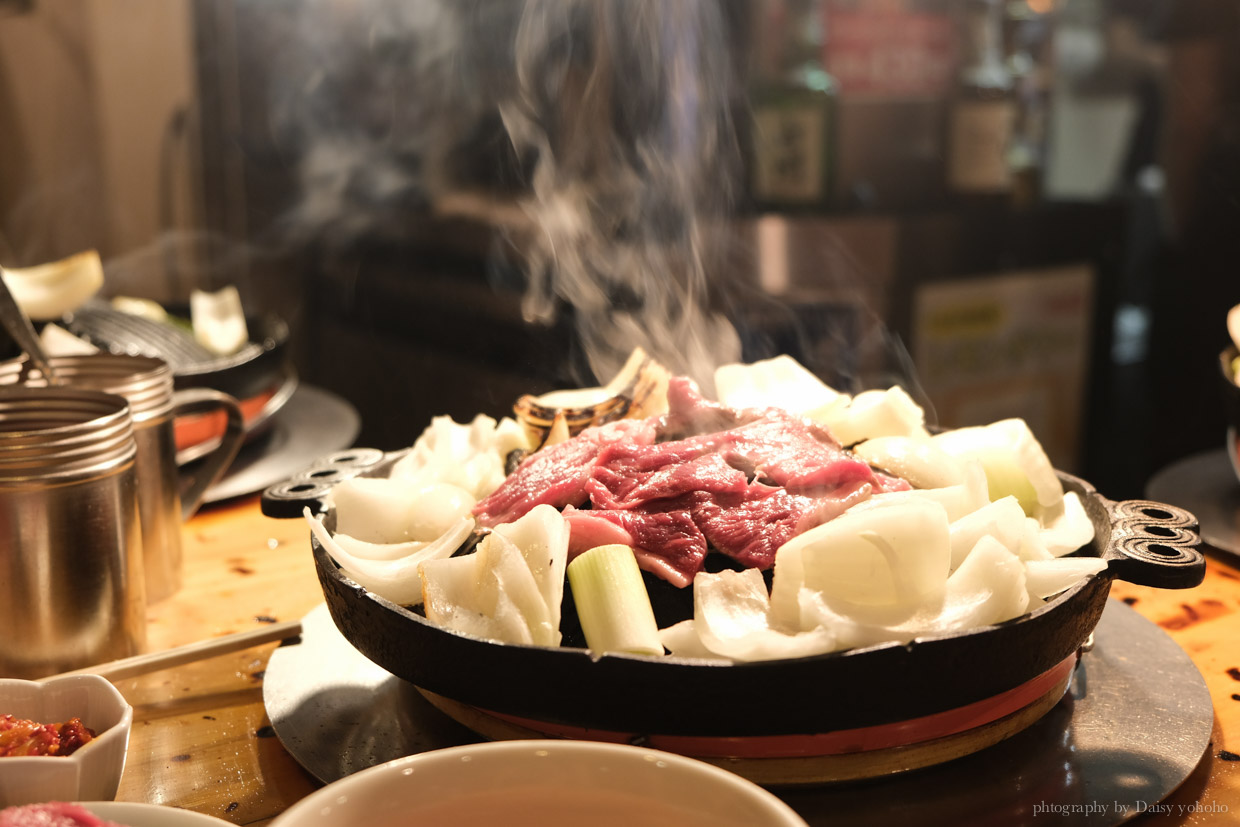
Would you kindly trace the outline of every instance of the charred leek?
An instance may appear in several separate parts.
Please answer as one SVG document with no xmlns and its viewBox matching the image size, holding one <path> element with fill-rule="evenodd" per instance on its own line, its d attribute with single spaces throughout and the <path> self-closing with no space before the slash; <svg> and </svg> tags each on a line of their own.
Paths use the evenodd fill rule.
<svg viewBox="0 0 1240 827">
<path fill-rule="evenodd" d="M 567 574 L 580 622 L 589 648 L 594 654 L 617 653 L 660 655 L 664 653 L 650 600 L 632 549 L 625 545 L 613 544 L 595 547 L 581 554 L 567 565 Z"/>
</svg>

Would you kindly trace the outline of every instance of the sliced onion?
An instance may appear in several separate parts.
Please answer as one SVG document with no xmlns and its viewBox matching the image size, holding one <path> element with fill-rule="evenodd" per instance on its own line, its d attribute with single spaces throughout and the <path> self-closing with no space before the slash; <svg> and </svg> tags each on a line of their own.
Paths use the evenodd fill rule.
<svg viewBox="0 0 1240 827">
<path fill-rule="evenodd" d="M 990 503 L 985 473 L 980 464 L 974 461 L 967 461 L 962 464 L 963 482 L 943 488 L 919 489 L 881 493 L 870 498 L 849 509 L 849 513 L 857 513 L 915 501 L 936 503 L 944 509 L 950 522 L 954 522 Z"/>
<path fill-rule="evenodd" d="M 711 661 L 721 663 L 732 663 L 731 659 L 719 657 L 706 648 L 696 630 L 694 620 L 688 619 L 659 630 L 660 641 L 671 654 L 677 657 Z"/>
<path fill-rule="evenodd" d="M 1041 598 L 1047 598 L 1068 589 L 1080 581 L 1106 569 L 1107 561 L 1099 558 L 1089 557 L 1065 557 L 1051 560 L 1030 561 L 1025 564 L 1028 590 L 1031 594 Z"/>
<path fill-rule="evenodd" d="M 770 603 L 761 571 L 751 568 L 740 572 L 699 573 L 694 580 L 694 627 L 703 645 L 709 652 L 738 661 L 754 661 L 800 657 L 831 651 L 835 646 L 834 634 L 829 629 L 819 628 L 806 632 L 788 634 L 771 627 Z"/>
<path fill-rule="evenodd" d="M 953 522 L 950 527 L 951 547 L 951 570 L 956 570 L 983 536 L 991 536 L 1008 549 L 1015 552 L 1020 549 L 1026 526 L 1027 517 L 1016 498 L 1008 496 L 989 504 Z"/>
<path fill-rule="evenodd" d="M 549 505 L 540 505 L 513 523 L 497 527 L 480 542 L 474 554 L 428 562 L 421 567 L 427 618 L 450 629 L 505 642 L 553 646 L 560 645 L 560 609 L 567 552 L 568 533 L 562 515 Z"/>
<path fill-rule="evenodd" d="M 714 377 L 717 400 L 731 408 L 757 408 L 778 407 L 795 414 L 805 414 L 815 409 L 827 407 L 848 400 L 846 396 L 831 388 L 789 355 L 780 356 L 748 364 L 727 364 L 716 369 Z"/>
<path fill-rule="evenodd" d="M 351 579 L 367 590 L 400 605 L 415 605 L 422 602 L 422 584 L 418 569 L 422 563 L 448 557 L 468 538 L 474 527 L 473 518 L 463 518 L 442 536 L 433 542 L 422 544 L 407 544 L 411 547 L 421 545 L 408 555 L 394 559 L 369 559 L 352 554 L 333 538 L 323 525 L 322 518 L 311 514 L 307 507 L 304 515 L 315 537 Z"/>
<path fill-rule="evenodd" d="M 558 631 L 560 619 L 560 609 L 563 597 L 570 529 L 566 518 L 553 506 L 542 504 L 535 507 L 513 523 L 501 524 L 492 533 L 507 538 L 520 550 L 543 598 L 554 626 Z"/>
<path fill-rule="evenodd" d="M 425 610 L 427 618 L 438 625 L 457 632 L 498 642 L 532 644 L 533 636 L 526 620 L 510 598 L 496 587 L 495 577 L 487 577 L 479 570 L 477 553 L 460 557 L 435 560 L 424 563 L 421 570 L 424 586 Z"/>
<path fill-rule="evenodd" d="M 478 566 L 486 568 L 482 578 L 492 578 L 498 594 L 506 596 L 524 619 L 534 644 L 553 646 L 559 644 L 558 611 L 554 623 L 547 602 L 521 549 L 502 535 L 492 533 L 483 539 L 474 555 L 479 558 Z"/>
<path fill-rule="evenodd" d="M 879 437 L 900 436 L 924 438 L 929 436 L 924 424 L 924 412 L 902 387 L 894 386 L 884 391 L 876 390 L 862 392 L 854 397 L 847 406 L 833 406 L 818 419 L 842 445 L 848 446 Z"/>
<path fill-rule="evenodd" d="M 457 424 L 448 416 L 435 417 L 415 442 L 407 454 L 392 466 L 390 477 L 422 484 L 449 483 L 467 490 L 476 499 L 481 499 L 494 491 L 505 478 L 504 462 L 509 452 L 518 448 L 527 450 L 531 447 L 524 430 L 511 417 L 498 421 L 479 413 L 469 424 Z"/>
<path fill-rule="evenodd" d="M 801 588 L 796 595 L 801 628 L 805 629 L 820 628 L 828 629 L 835 636 L 837 649 L 846 649 L 876 645 L 891 642 L 906 643 L 930 628 L 935 604 L 913 608 L 907 617 L 898 622 L 864 621 L 847 608 L 840 609 L 832 605 L 821 592 L 807 588 Z"/>
<path fill-rule="evenodd" d="M 1095 527 L 1085 510 L 1079 495 L 1075 492 L 1069 492 L 1063 496 L 1063 513 L 1041 531 L 1040 538 L 1051 556 L 1060 557 L 1073 552 L 1092 542 L 1095 536 Z"/>
<path fill-rule="evenodd" d="M 917 489 L 937 489 L 961 484 L 964 480 L 964 471 L 961 463 L 940 449 L 927 439 L 903 436 L 888 436 L 869 439 L 854 447 L 854 453 L 871 465 L 905 480 Z"/>
<path fill-rule="evenodd" d="M 423 484 L 412 480 L 359 477 L 339 482 L 332 491 L 331 502 L 335 509 L 337 532 L 371 543 L 393 543 L 434 540 L 462 518 L 469 515 L 476 501 L 469 492 L 455 485 L 440 483 Z"/>
<path fill-rule="evenodd" d="M 1026 611 L 1028 604 L 1025 567 L 1018 557 L 992 537 L 984 536 L 970 552 L 956 571 L 949 577 L 944 597 L 944 609 L 934 624 L 939 631 L 953 631 L 981 627 L 1018 617 Z"/>
<path fill-rule="evenodd" d="M 931 440 L 949 455 L 977 459 L 984 466 L 989 486 L 990 499 L 996 500 L 1009 495 L 1015 496 L 1029 516 L 1039 516 L 1044 510 L 1057 511 L 1063 498 L 1063 488 L 1048 457 L 1024 420 L 1013 418 L 982 426 L 962 428 L 936 435 Z"/>
<path fill-rule="evenodd" d="M 792 539 L 778 550 L 775 563 L 773 600 L 779 603 L 777 617 L 786 618 L 802 586 L 821 592 L 834 604 L 849 607 L 863 619 L 893 622 L 910 614 L 918 606 L 942 591 L 948 574 L 951 555 L 947 512 L 936 502 L 910 498 L 885 507 L 860 511 L 853 509 Z M 781 584 L 781 579 L 790 576 L 796 578 Z"/>
</svg>

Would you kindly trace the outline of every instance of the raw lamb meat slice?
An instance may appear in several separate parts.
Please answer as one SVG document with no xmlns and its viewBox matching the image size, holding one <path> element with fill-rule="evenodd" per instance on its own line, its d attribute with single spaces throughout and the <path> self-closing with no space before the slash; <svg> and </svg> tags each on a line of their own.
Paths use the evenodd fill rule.
<svg viewBox="0 0 1240 827">
<path fill-rule="evenodd" d="M 659 438 L 665 440 L 676 440 L 695 435 L 718 433 L 735 427 L 753 418 L 759 411 L 733 409 L 703 398 L 695 382 L 686 377 L 679 376 L 670 378 L 667 391 L 668 403 L 668 412 L 662 416 L 659 428 Z"/>
<path fill-rule="evenodd" d="M 617 441 L 635 445 L 650 444 L 654 438 L 654 429 L 649 420 L 621 420 L 595 428 L 585 429 L 576 437 L 538 451 L 529 457 L 493 492 L 474 507 L 473 512 L 481 527 L 491 527 L 518 519 L 538 504 L 549 504 L 558 508 L 585 503 L 587 496 L 585 487 L 600 453 L 607 444 Z"/>
<path fill-rule="evenodd" d="M 813 426 L 805 420 L 770 408 L 760 420 L 727 432 L 728 443 L 720 448 L 731 465 L 743 468 L 751 466 L 755 477 L 764 482 L 805 493 L 825 493 L 841 486 L 874 481 L 874 471 L 864 462 L 834 443 L 822 429 Z"/>
<path fill-rule="evenodd" d="M 631 546 L 640 567 L 679 587 L 687 586 L 702 567 L 708 550 L 706 539 L 687 510 L 654 511 L 603 509 L 579 510 L 569 508 L 564 513 L 570 528 L 569 559 L 600 544 L 617 543 Z"/>
<path fill-rule="evenodd" d="M 634 508 L 654 500 L 673 499 L 689 492 L 702 491 L 717 494 L 743 495 L 749 484 L 745 474 L 727 463 L 719 454 L 709 454 L 679 463 L 670 463 L 649 471 L 626 468 L 624 463 L 607 463 L 605 456 L 601 456 L 585 488 L 595 507 L 613 509 Z M 653 453 L 662 446 L 648 446 Z"/>
<path fill-rule="evenodd" d="M 692 495 L 691 515 L 711 546 L 745 566 L 764 570 L 772 566 L 778 548 L 797 534 L 836 517 L 847 509 L 871 496 L 873 488 L 869 482 L 855 482 L 826 496 L 814 497 L 792 493 L 785 489 L 754 483 L 743 497 Z"/>
<path fill-rule="evenodd" d="M 483 527 L 511 521 L 541 502 L 565 509 L 570 525 L 570 555 L 607 542 L 633 546 L 641 567 L 682 587 L 702 568 L 709 544 L 748 567 L 769 568 L 779 547 L 798 533 L 828 520 L 876 492 L 908 489 L 905 481 L 879 474 L 834 441 L 827 431 L 808 420 L 775 408 L 732 410 L 703 399 L 690 379 L 679 377 L 669 383 L 669 413 L 661 419 L 625 420 L 582 432 L 578 437 L 534 453 L 491 495 L 473 509 Z M 589 500 L 591 510 L 576 510 Z"/>
<path fill-rule="evenodd" d="M 691 380 L 679 377 L 669 382 L 669 410 L 660 429 L 660 438 L 666 438 L 670 433 L 694 432 L 698 435 L 635 450 L 644 460 L 630 459 L 625 468 L 648 470 L 679 458 L 718 452 L 734 467 L 764 482 L 808 493 L 828 492 L 835 487 L 861 481 L 874 482 L 874 472 L 865 462 L 843 449 L 826 430 L 806 419 L 776 408 L 734 411 L 702 398 Z M 710 430 L 719 423 L 725 423 L 726 430 Z M 609 455 L 600 461 L 609 465 L 615 460 Z"/>
<path fill-rule="evenodd" d="M 122 827 L 122 825 L 99 818 L 78 804 L 65 802 L 51 802 L 47 803 L 10 807 L 0 811 L 0 827 Z"/>
</svg>

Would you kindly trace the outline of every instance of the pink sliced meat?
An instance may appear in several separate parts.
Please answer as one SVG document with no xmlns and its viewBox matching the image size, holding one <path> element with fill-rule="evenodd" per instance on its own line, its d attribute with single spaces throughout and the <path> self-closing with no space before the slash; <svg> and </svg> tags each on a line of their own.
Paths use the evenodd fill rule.
<svg viewBox="0 0 1240 827">
<path fill-rule="evenodd" d="M 742 467 L 752 466 L 755 477 L 767 483 L 806 493 L 827 493 L 839 487 L 861 482 L 874 482 L 874 472 L 867 464 L 831 441 L 823 430 L 812 426 L 807 421 L 770 408 L 762 419 L 728 432 L 729 444 L 720 448 L 731 463 Z"/>
<path fill-rule="evenodd" d="M 78 804 L 65 802 L 44 803 L 12 807 L 0 810 L 0 827 L 122 827 L 122 825 L 99 818 Z"/>
<path fill-rule="evenodd" d="M 718 494 L 743 495 L 749 484 L 745 474 L 732 466 L 719 454 L 708 454 L 683 462 L 666 464 L 656 470 L 629 470 L 622 464 L 608 463 L 601 457 L 585 487 L 591 501 L 598 508 L 621 509 L 638 507 L 651 501 L 672 499 L 693 491 Z M 662 446 L 647 446 L 652 450 Z"/>
<path fill-rule="evenodd" d="M 797 534 L 834 517 L 877 492 L 909 489 L 907 482 L 878 473 L 835 442 L 824 428 L 777 408 L 734 410 L 703 399 L 692 381 L 681 377 L 669 382 L 669 412 L 661 418 L 642 421 L 626 420 L 584 431 L 574 439 L 536 452 L 473 510 L 481 525 L 490 527 L 519 518 L 537 504 L 548 503 L 564 510 L 570 526 L 570 556 L 600 544 L 621 543 L 634 547 L 640 566 L 679 586 L 689 585 L 711 546 L 748 567 L 770 568 L 778 548 Z"/>
<path fill-rule="evenodd" d="M 526 458 L 496 491 L 475 505 L 473 512 L 480 526 L 491 527 L 516 520 L 539 504 L 549 504 L 558 508 L 583 504 L 587 498 L 585 488 L 600 453 L 607 444 L 618 441 L 636 445 L 648 444 L 654 440 L 654 426 L 649 420 L 622 420 L 594 428 L 585 429 L 576 437 L 538 451 Z"/>
<path fill-rule="evenodd" d="M 679 587 L 690 585 L 694 574 L 701 569 L 708 551 L 707 541 L 687 510 L 657 511 L 653 512 L 598 508 L 588 510 L 566 509 L 565 516 L 570 528 L 569 559 L 597 545 L 616 543 L 632 546 L 640 567 Z"/>
<path fill-rule="evenodd" d="M 798 534 L 837 516 L 852 506 L 870 497 L 874 488 L 866 481 L 839 488 L 829 496 L 813 497 L 758 483 L 753 484 L 743 497 L 712 496 L 705 494 L 693 495 L 692 516 L 711 546 L 748 567 L 766 569 L 773 565 L 778 548 Z"/>
<path fill-rule="evenodd" d="M 662 416 L 660 427 L 660 438 L 671 440 L 679 439 L 694 435 L 710 434 L 728 430 L 750 419 L 755 412 L 728 408 L 704 398 L 695 383 L 686 377 L 680 376 L 669 379 L 667 392 L 668 400 L 668 412 Z"/>
</svg>

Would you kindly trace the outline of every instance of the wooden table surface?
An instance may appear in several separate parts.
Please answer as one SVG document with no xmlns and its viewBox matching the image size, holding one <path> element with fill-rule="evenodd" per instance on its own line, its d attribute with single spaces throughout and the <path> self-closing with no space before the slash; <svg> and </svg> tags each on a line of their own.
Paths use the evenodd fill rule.
<svg viewBox="0 0 1240 827">
<path fill-rule="evenodd" d="M 274 643 L 116 682 L 135 709 L 129 756 L 117 799 L 177 806 L 209 814 L 239 825 L 263 825 L 319 786 L 283 748 L 265 717 L 261 681 Z M 301 520 L 273 520 L 261 515 L 256 497 L 207 508 L 184 527 L 185 587 L 149 610 L 149 649 L 158 650 L 301 617 L 323 601 L 309 551 L 308 529 Z M 1209 687 L 1215 710 L 1213 741 L 1197 770 L 1166 803 L 1184 806 L 1156 823 L 1198 825 L 1240 822 L 1240 616 L 1240 575 L 1235 558 L 1210 557 L 1205 583 L 1188 591 L 1163 591 L 1116 582 L 1111 593 L 1163 628 L 1194 660 Z M 1224 806 L 1231 819 L 1216 814 Z"/>
</svg>

